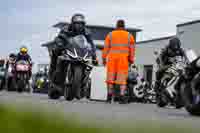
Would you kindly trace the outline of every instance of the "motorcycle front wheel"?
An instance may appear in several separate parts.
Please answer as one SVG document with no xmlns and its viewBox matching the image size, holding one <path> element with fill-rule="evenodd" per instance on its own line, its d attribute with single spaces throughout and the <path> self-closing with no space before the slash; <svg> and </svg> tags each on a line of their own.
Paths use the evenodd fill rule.
<svg viewBox="0 0 200 133">
<path fill-rule="evenodd" d="M 166 106 L 168 103 L 168 99 L 164 91 L 165 90 L 161 90 L 161 92 L 156 92 L 156 102 L 157 106 L 162 108 Z"/>
<path fill-rule="evenodd" d="M 82 98 L 81 91 L 82 93 L 81 88 L 82 73 L 82 71 L 83 73 L 82 68 L 81 66 L 72 66 L 74 67 L 70 67 L 67 73 L 67 76 L 68 82 L 64 90 L 64 96 L 67 101 L 71 101 L 75 98 L 79 99 L 78 100 Z"/>
<path fill-rule="evenodd" d="M 194 102 L 194 95 L 192 93 L 192 89 L 188 83 L 184 89 L 183 87 L 181 91 L 183 99 L 185 106 L 185 108 L 187 111 L 188 112 L 192 115 L 196 116 L 200 116 L 200 103 L 196 104 Z"/>
<path fill-rule="evenodd" d="M 24 77 L 26 76 L 24 74 L 20 74 L 17 80 L 17 92 L 21 93 L 22 92 L 25 90 L 26 84 L 26 79 Z"/>
<path fill-rule="evenodd" d="M 82 84 L 81 80 L 82 82 L 83 71 L 81 66 L 75 66 L 74 69 L 74 75 L 72 83 L 72 89 L 75 90 L 76 90 L 76 96 L 74 96 L 78 99 L 81 99 L 82 98 L 81 95 L 81 82 Z"/>
</svg>

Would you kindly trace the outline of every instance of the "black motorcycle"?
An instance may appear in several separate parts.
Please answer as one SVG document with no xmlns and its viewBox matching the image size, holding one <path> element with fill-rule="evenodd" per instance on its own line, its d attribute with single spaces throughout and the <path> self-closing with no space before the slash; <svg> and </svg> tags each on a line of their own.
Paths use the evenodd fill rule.
<svg viewBox="0 0 200 133">
<path fill-rule="evenodd" d="M 192 115 L 196 115 L 200 116 L 200 59 L 193 50 L 189 50 L 187 51 L 186 52 L 186 57 L 188 58 L 188 62 L 189 61 L 184 74 L 183 77 L 183 82 L 181 82 L 181 92 L 186 110 Z"/>
<path fill-rule="evenodd" d="M 65 78 L 64 84 L 62 88 L 58 87 L 52 83 L 50 83 L 50 86 L 48 94 L 51 99 L 57 99 L 63 94 L 66 100 L 70 101 L 74 99 L 74 98 L 79 99 L 83 98 L 84 97 L 89 98 L 90 94 L 91 85 L 91 81 L 90 74 L 93 67 L 91 64 L 92 61 L 91 48 L 84 35 L 77 35 L 79 36 L 72 37 L 68 39 L 68 44 L 66 48 L 62 53 L 62 55 L 58 57 L 58 62 L 63 62 L 60 64 L 63 64 L 64 70 L 60 76 L 64 76 Z M 60 80 L 58 76 L 56 80 Z M 55 71 L 55 78 L 56 76 L 57 75 Z"/>
<path fill-rule="evenodd" d="M 14 64 L 13 63 L 9 63 L 7 67 L 8 67 L 7 70 L 6 79 L 6 83 L 7 91 L 15 91 L 14 78 L 15 80 L 14 71 Z"/>
<path fill-rule="evenodd" d="M 146 103 L 155 104 L 156 102 L 156 92 L 155 92 L 153 84 L 151 85 L 152 86 L 148 85 L 144 88 L 146 88 L 144 92 L 144 103 Z"/>
<path fill-rule="evenodd" d="M 128 90 L 129 102 L 131 102 L 135 101 L 134 89 L 135 87 L 138 83 L 137 79 L 138 75 L 139 74 L 133 71 L 129 71 L 127 83 L 128 83 L 127 86 Z"/>
<path fill-rule="evenodd" d="M 17 92 L 24 92 L 22 91 L 30 92 L 30 88 L 29 79 L 30 77 L 29 73 L 31 70 L 32 69 L 30 63 L 26 61 L 22 60 L 18 61 L 17 60 L 15 67 L 15 80 L 14 78 L 15 85 Z"/>
<path fill-rule="evenodd" d="M 44 94 L 48 93 L 49 81 L 48 76 L 42 73 L 40 74 L 39 74 L 36 76 L 35 77 L 33 81 L 33 85 L 32 83 L 33 89 L 33 93 L 46 93 Z"/>
<path fill-rule="evenodd" d="M 177 56 L 170 59 L 172 63 L 167 69 L 164 73 L 161 79 L 161 84 L 159 88 L 159 93 L 157 90 L 156 95 L 156 102 L 159 108 L 160 107 L 164 107 L 169 104 L 176 107 L 177 109 L 183 107 L 183 104 L 182 99 L 180 93 L 180 83 L 182 79 L 182 76 L 181 76 L 184 72 L 186 66 L 186 62 L 185 58 L 184 58 L 180 56 Z"/>
</svg>

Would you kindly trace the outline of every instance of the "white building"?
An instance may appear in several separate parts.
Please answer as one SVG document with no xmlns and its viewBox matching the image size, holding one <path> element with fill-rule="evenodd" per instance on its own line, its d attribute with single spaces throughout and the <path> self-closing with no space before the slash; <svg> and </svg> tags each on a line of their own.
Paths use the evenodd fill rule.
<svg viewBox="0 0 200 133">
<path fill-rule="evenodd" d="M 196 20 L 196 21 L 189 22 L 181 24 L 178 24 L 177 27 L 177 35 L 180 39 L 184 48 L 191 48 L 195 50 L 199 55 L 200 53 L 200 20 Z"/>
<path fill-rule="evenodd" d="M 155 79 L 155 72 L 156 68 L 154 52 L 160 50 L 160 49 L 165 47 L 168 43 L 170 38 L 174 36 L 170 36 L 170 37 L 159 38 L 145 41 L 139 42 L 136 45 L 136 65 L 140 66 L 139 67 L 140 75 L 143 75 L 145 79 L 151 82 L 151 81 Z M 196 20 L 198 21 L 186 22 L 188 23 L 179 24 L 175 27 L 177 27 L 177 31 L 176 36 L 180 38 L 182 45 L 183 48 L 191 48 L 195 50 L 199 55 L 200 53 L 200 34 L 199 36 L 200 30 L 200 20 Z"/>
<path fill-rule="evenodd" d="M 155 78 L 156 64 L 155 62 L 156 56 L 154 56 L 154 51 L 160 51 L 161 48 L 165 47 L 168 43 L 170 38 L 174 36 L 170 36 L 168 37 L 159 38 L 145 41 L 143 41 L 136 43 L 136 58 L 135 63 L 138 67 L 139 69 L 140 76 L 142 76 L 151 83 L 154 78 Z"/>
<path fill-rule="evenodd" d="M 155 73 L 156 67 L 155 60 L 154 51 L 159 51 L 160 49 L 165 47 L 168 43 L 170 38 L 174 37 L 172 36 L 168 36 L 170 37 L 157 38 L 155 39 L 138 42 L 136 42 L 136 65 L 138 66 L 140 75 L 150 82 L 155 79 Z M 200 29 L 200 20 L 196 20 L 198 21 L 186 22 L 188 23 L 179 24 L 175 27 L 177 27 L 177 31 L 176 36 L 180 38 L 183 47 L 186 48 L 191 48 L 195 50 L 199 55 L 200 53 L 200 43 L 199 45 L 200 39 L 200 35 L 199 37 Z M 102 53 L 101 51 L 104 45 L 104 41 L 105 35 L 114 29 L 115 28 L 110 27 L 100 26 L 93 26 L 91 25 L 87 27 L 92 31 L 93 35 L 94 41 L 98 50 L 97 51 L 98 58 L 101 64 L 102 61 L 101 58 Z M 128 28 L 128 32 L 129 31 L 133 34 L 135 38 L 137 37 L 137 33 L 141 31 L 140 29 L 130 28 Z M 54 27 L 61 28 L 67 23 L 62 23 L 62 22 L 55 25 L 54 26 Z M 50 43 L 46 43 L 51 45 L 52 42 L 48 42 Z"/>
</svg>

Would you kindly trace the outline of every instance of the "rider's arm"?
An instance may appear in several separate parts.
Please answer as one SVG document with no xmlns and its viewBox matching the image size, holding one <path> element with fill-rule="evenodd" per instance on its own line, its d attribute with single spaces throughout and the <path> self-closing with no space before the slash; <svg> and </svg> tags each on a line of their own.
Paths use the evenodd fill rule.
<svg viewBox="0 0 200 133">
<path fill-rule="evenodd" d="M 158 58 L 160 58 L 160 65 L 162 65 L 166 64 L 168 56 L 167 58 L 167 49 L 163 49 L 160 54 Z"/>
<path fill-rule="evenodd" d="M 28 56 L 28 60 L 31 65 L 32 65 L 32 60 L 29 54 Z"/>
<path fill-rule="evenodd" d="M 94 43 L 92 39 L 91 34 L 89 34 L 89 31 L 86 31 L 85 35 L 87 40 L 91 45 L 92 48 L 93 58 L 96 59 L 96 45 Z"/>
<path fill-rule="evenodd" d="M 65 45 L 65 44 L 69 43 L 67 42 L 67 38 L 68 38 L 65 30 L 61 30 L 57 37 L 55 38 L 56 48 L 62 49 Z"/>
<path fill-rule="evenodd" d="M 19 61 L 21 57 L 22 56 L 18 53 L 16 57 L 16 58 L 15 62 Z"/>
</svg>

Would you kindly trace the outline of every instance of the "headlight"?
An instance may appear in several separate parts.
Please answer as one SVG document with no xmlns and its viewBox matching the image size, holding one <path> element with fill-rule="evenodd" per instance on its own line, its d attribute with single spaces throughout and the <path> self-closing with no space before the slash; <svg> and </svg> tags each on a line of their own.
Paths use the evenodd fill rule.
<svg viewBox="0 0 200 133">
<path fill-rule="evenodd" d="M 40 82 L 44 82 L 44 79 L 42 78 L 40 78 Z"/>
<path fill-rule="evenodd" d="M 67 54 L 73 58 L 77 58 L 78 57 L 77 54 L 76 50 L 74 48 L 74 53 L 70 52 L 72 51 L 67 50 Z"/>
<path fill-rule="evenodd" d="M 84 61 L 87 62 L 92 60 L 90 56 L 88 56 L 88 51 L 85 56 L 83 58 Z"/>
<path fill-rule="evenodd" d="M 198 59 L 196 63 L 196 67 L 200 68 L 200 59 Z"/>
<path fill-rule="evenodd" d="M 84 58 L 84 61 L 87 62 L 92 61 L 92 59 L 88 57 L 89 58 Z"/>
</svg>

